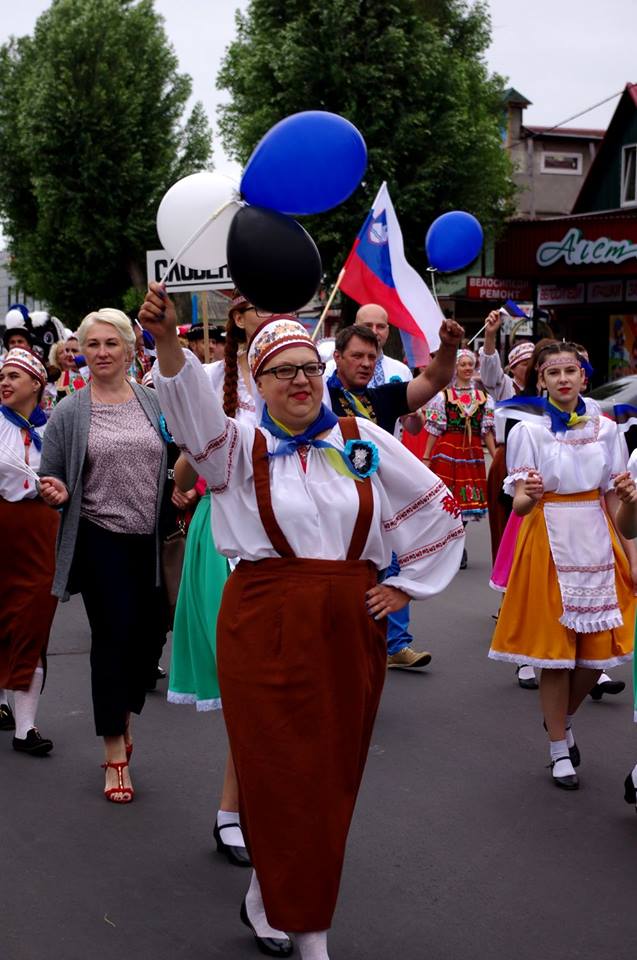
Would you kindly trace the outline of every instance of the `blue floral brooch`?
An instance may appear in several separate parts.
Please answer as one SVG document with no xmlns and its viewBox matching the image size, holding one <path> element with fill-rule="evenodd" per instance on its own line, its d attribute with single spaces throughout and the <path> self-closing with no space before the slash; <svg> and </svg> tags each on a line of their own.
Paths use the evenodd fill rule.
<svg viewBox="0 0 637 960">
<path fill-rule="evenodd" d="M 344 448 L 343 453 L 349 464 L 350 468 L 355 475 L 361 479 L 366 479 L 372 475 L 377 471 L 379 464 L 379 452 L 377 447 L 372 441 L 359 439 L 347 441 Z"/>
</svg>

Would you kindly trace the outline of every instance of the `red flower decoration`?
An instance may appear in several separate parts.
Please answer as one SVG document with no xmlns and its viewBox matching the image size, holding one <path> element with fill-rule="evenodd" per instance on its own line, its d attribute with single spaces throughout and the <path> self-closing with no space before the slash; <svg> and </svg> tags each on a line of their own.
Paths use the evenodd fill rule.
<svg viewBox="0 0 637 960">
<path fill-rule="evenodd" d="M 451 494 L 447 494 L 441 501 L 442 508 L 453 516 L 457 518 L 461 517 L 462 511 L 461 506 L 455 498 Z"/>
<path fill-rule="evenodd" d="M 471 404 L 473 398 L 472 398 L 471 394 L 466 393 L 458 395 L 458 400 L 462 403 L 466 405 Z"/>
</svg>

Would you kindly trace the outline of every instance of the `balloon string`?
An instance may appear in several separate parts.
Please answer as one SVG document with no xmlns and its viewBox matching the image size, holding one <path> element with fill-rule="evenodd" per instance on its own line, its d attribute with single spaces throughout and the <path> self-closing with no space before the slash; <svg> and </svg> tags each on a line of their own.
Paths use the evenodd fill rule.
<svg viewBox="0 0 637 960">
<path fill-rule="evenodd" d="M 4 441 L 0 440 L 0 449 L 4 450 L 5 454 L 9 455 L 12 462 L 15 467 L 21 470 L 37 482 L 39 482 L 40 478 L 38 474 L 23 460 L 17 455 L 13 449 L 9 446 Z"/>
<path fill-rule="evenodd" d="M 437 268 L 433 267 L 428 267 L 427 269 L 430 275 L 431 279 L 432 293 L 436 303 L 440 310 L 440 305 L 437 293 L 435 281 L 435 273 L 437 272 Z"/>
<path fill-rule="evenodd" d="M 233 204 L 240 206 L 246 205 L 242 201 L 232 198 L 224 203 L 207 218 L 204 222 L 186 242 L 172 259 L 164 273 L 161 280 L 161 285 L 165 284 L 166 280 L 174 266 L 188 249 L 198 240 L 208 227 L 223 211 Z"/>
</svg>

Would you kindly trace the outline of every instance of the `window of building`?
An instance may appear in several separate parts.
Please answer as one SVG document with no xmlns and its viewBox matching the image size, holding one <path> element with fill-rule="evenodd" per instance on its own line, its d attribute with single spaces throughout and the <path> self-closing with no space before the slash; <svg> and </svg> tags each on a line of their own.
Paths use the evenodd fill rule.
<svg viewBox="0 0 637 960">
<path fill-rule="evenodd" d="M 637 206 L 637 144 L 623 146 L 622 152 L 621 191 L 621 206 Z"/>
<path fill-rule="evenodd" d="M 547 152 L 542 152 L 541 163 L 541 172 L 549 174 L 581 175 L 582 171 L 582 155 L 579 153 Z"/>
</svg>

